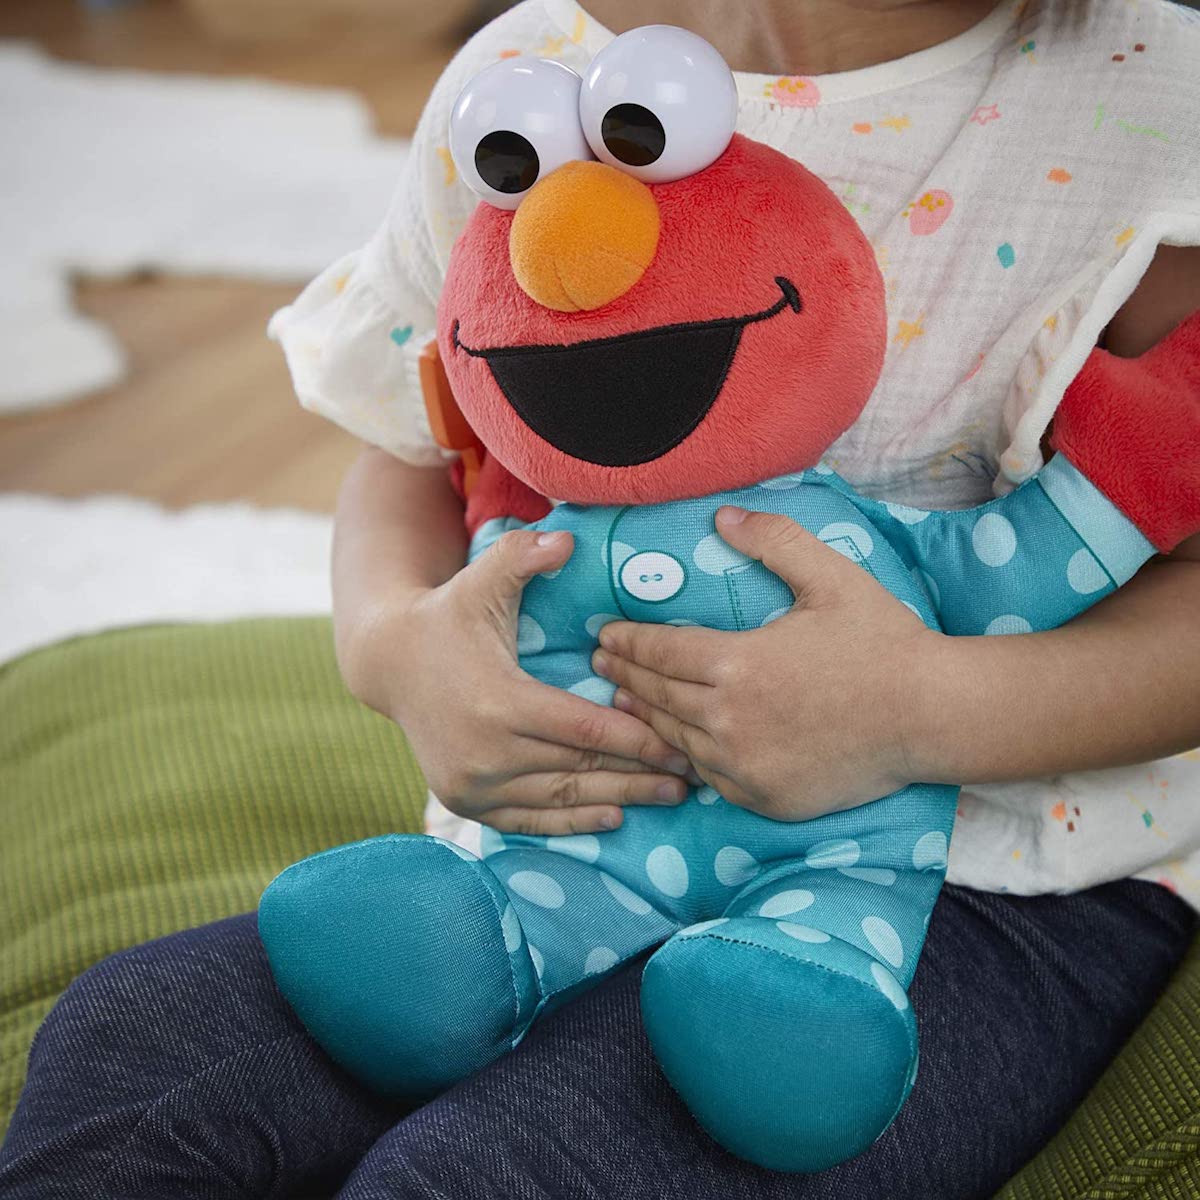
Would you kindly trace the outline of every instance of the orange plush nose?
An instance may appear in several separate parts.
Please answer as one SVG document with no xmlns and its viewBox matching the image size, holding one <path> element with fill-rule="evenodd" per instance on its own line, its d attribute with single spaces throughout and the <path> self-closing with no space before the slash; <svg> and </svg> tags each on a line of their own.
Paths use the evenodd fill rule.
<svg viewBox="0 0 1200 1200">
<path fill-rule="evenodd" d="M 521 288 L 540 305 L 563 313 L 596 309 L 622 296 L 638 282 L 656 255 L 660 225 L 658 206 L 649 188 L 640 181 L 602 162 L 572 161 L 560 167 L 538 182 L 522 200 L 511 225 L 509 248 L 512 271 Z"/>
</svg>

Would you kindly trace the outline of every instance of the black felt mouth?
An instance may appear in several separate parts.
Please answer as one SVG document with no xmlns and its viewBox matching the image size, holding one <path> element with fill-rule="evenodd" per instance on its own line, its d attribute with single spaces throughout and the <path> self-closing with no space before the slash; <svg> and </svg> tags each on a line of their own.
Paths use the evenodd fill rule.
<svg viewBox="0 0 1200 1200">
<path fill-rule="evenodd" d="M 786 308 L 801 313 L 801 298 L 792 282 L 781 276 L 774 279 L 783 295 L 770 307 L 750 315 L 671 325 L 571 344 L 471 348 L 460 341 L 458 320 L 452 328 L 452 343 L 469 355 L 485 359 L 498 386 L 522 420 L 544 440 L 574 458 L 603 466 L 631 466 L 658 458 L 684 440 L 700 423 L 720 395 L 746 326 L 776 316 Z"/>
</svg>

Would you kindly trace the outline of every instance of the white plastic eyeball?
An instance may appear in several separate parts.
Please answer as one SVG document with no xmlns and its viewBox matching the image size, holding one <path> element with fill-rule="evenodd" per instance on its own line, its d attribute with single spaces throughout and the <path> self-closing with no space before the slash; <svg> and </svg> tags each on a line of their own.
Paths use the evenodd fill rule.
<svg viewBox="0 0 1200 1200">
<path fill-rule="evenodd" d="M 733 134 L 737 115 L 737 93 L 733 75 L 723 58 L 708 42 L 691 32 L 671 26 L 652 25 L 619 35 L 595 56 L 586 73 L 580 97 L 580 112 L 584 133 L 596 157 L 648 183 L 670 182 L 695 173 L 710 165 L 724 152 Z"/>
<path fill-rule="evenodd" d="M 480 198 L 499 208 L 514 209 L 536 181 L 567 161 L 593 158 L 579 123 L 580 77 L 567 66 L 551 60 L 523 56 L 504 59 L 484 69 L 467 84 L 454 104 L 450 125 L 450 152 L 460 176 Z"/>
</svg>

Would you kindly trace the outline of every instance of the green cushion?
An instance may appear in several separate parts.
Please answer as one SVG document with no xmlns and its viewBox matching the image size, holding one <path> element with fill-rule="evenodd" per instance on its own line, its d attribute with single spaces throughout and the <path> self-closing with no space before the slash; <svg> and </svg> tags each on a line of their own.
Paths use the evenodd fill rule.
<svg viewBox="0 0 1200 1200">
<path fill-rule="evenodd" d="M 0 668 L 0 1084 L 0 1135 L 6 1127 L 22 1083 L 31 1037 L 61 991 L 81 971 L 119 948 L 254 908 L 265 884 L 284 866 L 319 849 L 388 831 L 419 829 L 425 792 L 419 772 L 398 729 L 352 700 L 337 677 L 329 621 L 280 619 L 207 626 L 162 626 L 107 633 L 38 651 Z"/>
<path fill-rule="evenodd" d="M 1198 938 L 1157 1005 L 1058 1136 L 1002 1190 L 996 1200 L 1192 1200 L 1200 1196 L 1200 942 Z"/>
<path fill-rule="evenodd" d="M 366 711 L 346 694 L 336 672 L 328 621 L 283 619 L 210 626 L 159 626 L 105 634 L 41 650 L 0 668 L 0 1086 L 0 1131 L 6 1125 L 21 1084 L 32 1033 L 72 977 L 113 950 L 253 907 L 264 884 L 283 866 L 320 848 L 387 831 L 418 829 L 425 788 L 403 739 L 390 723 Z M 1200 943 L 1157 1006 L 1063 1131 L 1002 1191 L 998 1200 L 1177 1200 L 1200 1196 Z"/>
</svg>

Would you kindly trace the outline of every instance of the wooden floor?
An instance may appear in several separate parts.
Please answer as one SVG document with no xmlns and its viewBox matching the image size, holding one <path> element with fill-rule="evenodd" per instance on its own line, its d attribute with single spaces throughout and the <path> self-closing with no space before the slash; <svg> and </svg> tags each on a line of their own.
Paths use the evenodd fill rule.
<svg viewBox="0 0 1200 1200">
<path fill-rule="evenodd" d="M 72 496 L 107 491 L 150 497 L 172 506 L 233 499 L 329 510 L 340 476 L 357 449 L 353 439 L 296 406 L 279 348 L 264 338 L 269 314 L 292 298 L 298 288 L 225 281 L 140 278 L 117 283 L 79 282 L 79 306 L 110 326 L 127 349 L 131 370 L 120 386 L 55 409 L 0 418 L 0 490 L 22 489 Z M 107 11 L 87 11 L 75 0 L 0 0 L 0 36 L 31 39 L 58 57 L 110 66 L 245 75 L 355 88 L 369 100 L 385 133 L 411 133 L 428 92 L 454 48 L 449 37 L 415 47 L 400 29 L 394 36 L 337 35 L 310 42 L 231 44 L 207 35 L 178 0 L 148 0 Z"/>
</svg>

